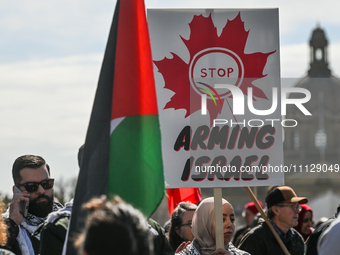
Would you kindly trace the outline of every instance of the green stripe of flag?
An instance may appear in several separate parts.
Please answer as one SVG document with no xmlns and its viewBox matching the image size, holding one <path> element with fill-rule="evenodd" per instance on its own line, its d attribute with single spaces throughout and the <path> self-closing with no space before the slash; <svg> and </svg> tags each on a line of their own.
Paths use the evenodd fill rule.
<svg viewBox="0 0 340 255">
<path fill-rule="evenodd" d="M 138 116 L 131 116 L 125 117 L 123 121 L 114 129 L 111 135 L 110 146 L 108 189 L 107 193 L 109 197 L 117 194 L 127 202 L 132 204 L 137 208 L 143 211 L 146 216 L 150 216 L 160 203 L 164 194 L 164 180 L 161 149 L 161 139 L 158 115 L 140 115 Z"/>
</svg>

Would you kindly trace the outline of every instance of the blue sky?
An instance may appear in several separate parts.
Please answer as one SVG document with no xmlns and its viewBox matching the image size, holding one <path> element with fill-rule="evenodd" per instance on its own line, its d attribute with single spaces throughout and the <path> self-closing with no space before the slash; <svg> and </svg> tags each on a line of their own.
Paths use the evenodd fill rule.
<svg viewBox="0 0 340 255">
<path fill-rule="evenodd" d="M 57 181 L 62 177 L 66 180 L 78 174 L 77 157 L 78 148 L 84 143 L 101 64 L 115 5 L 115 0 L 92 1 L 88 0 L 57 1 L 53 0 L 11 1 L 0 0 L 1 7 L 0 14 L 0 165 L 1 172 L 0 185 L 0 193 L 11 194 L 12 183 L 11 170 L 14 159 L 23 154 L 39 154 L 47 160 L 51 167 L 52 175 Z M 279 8 L 280 20 L 281 64 L 281 73 L 283 78 L 296 78 L 304 76 L 307 72 L 309 60 L 309 48 L 308 43 L 313 29 L 319 24 L 325 31 L 330 44 L 329 49 L 330 66 L 335 76 L 340 76 L 340 18 L 338 12 L 340 4 L 329 0 L 322 1 L 292 0 L 283 1 L 269 0 L 238 1 L 216 0 L 203 1 L 199 0 L 145 0 L 146 8 Z"/>
</svg>

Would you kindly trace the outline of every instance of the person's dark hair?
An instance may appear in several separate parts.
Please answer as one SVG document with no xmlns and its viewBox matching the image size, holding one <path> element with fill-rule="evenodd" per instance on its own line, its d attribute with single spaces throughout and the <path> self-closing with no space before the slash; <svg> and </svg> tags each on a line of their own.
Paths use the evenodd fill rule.
<svg viewBox="0 0 340 255">
<path fill-rule="evenodd" d="M 273 219 L 275 215 L 275 213 L 273 211 L 271 206 L 269 209 L 268 207 L 267 216 L 269 219 Z"/>
<path fill-rule="evenodd" d="M 22 178 L 20 174 L 20 171 L 24 168 L 31 168 L 35 169 L 39 168 L 44 165 L 46 165 L 49 174 L 50 176 L 50 168 L 49 166 L 41 156 L 33 155 L 24 155 L 19 157 L 18 157 L 13 164 L 12 171 L 12 175 L 15 185 L 17 185 L 21 182 Z"/>
<path fill-rule="evenodd" d="M 83 206 L 90 211 L 87 220 L 85 229 L 83 232 L 78 238 L 75 245 L 80 250 L 85 252 L 89 255 L 93 255 L 97 254 L 106 255 L 114 254 L 121 255 L 149 255 L 152 251 L 152 243 L 147 222 L 142 213 L 130 205 L 125 203 L 121 199 L 117 198 L 108 203 L 105 196 L 93 199 Z"/>
<path fill-rule="evenodd" d="M 178 205 L 175 209 L 172 214 L 171 221 L 171 225 L 169 233 L 169 241 L 174 251 L 178 248 L 178 247 L 184 240 L 178 235 L 176 231 L 183 223 L 182 217 L 185 212 L 190 211 L 195 211 L 197 207 L 196 205 L 189 202 L 182 202 L 178 204 Z"/>
</svg>

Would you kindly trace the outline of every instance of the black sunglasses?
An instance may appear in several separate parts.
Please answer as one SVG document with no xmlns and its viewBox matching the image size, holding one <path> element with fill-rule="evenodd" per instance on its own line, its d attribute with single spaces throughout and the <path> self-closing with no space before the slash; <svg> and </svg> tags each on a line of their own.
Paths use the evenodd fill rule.
<svg viewBox="0 0 340 255">
<path fill-rule="evenodd" d="M 27 182 L 23 184 L 19 184 L 18 187 L 24 186 L 27 192 L 31 193 L 37 191 L 40 184 L 45 190 L 47 190 L 53 188 L 54 184 L 54 179 L 48 179 L 40 182 Z"/>
</svg>

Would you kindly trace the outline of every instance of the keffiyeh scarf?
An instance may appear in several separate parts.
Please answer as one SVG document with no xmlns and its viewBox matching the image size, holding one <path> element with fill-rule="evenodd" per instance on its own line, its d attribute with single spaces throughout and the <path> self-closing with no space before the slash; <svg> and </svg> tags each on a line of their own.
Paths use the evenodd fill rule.
<svg viewBox="0 0 340 255">
<path fill-rule="evenodd" d="M 35 254 L 33 248 L 29 235 L 32 235 L 41 223 L 42 225 L 46 219 L 46 217 L 42 218 L 29 213 L 27 213 L 27 217 L 24 217 L 22 222 L 19 226 L 19 233 L 17 237 L 17 239 L 22 255 L 33 255 Z M 54 202 L 53 207 L 53 211 L 56 211 L 64 207 L 58 202 Z M 6 212 L 2 215 L 5 218 L 9 218 L 9 207 Z M 40 240 L 40 235 L 36 235 L 35 237 L 39 240 Z"/>
</svg>

